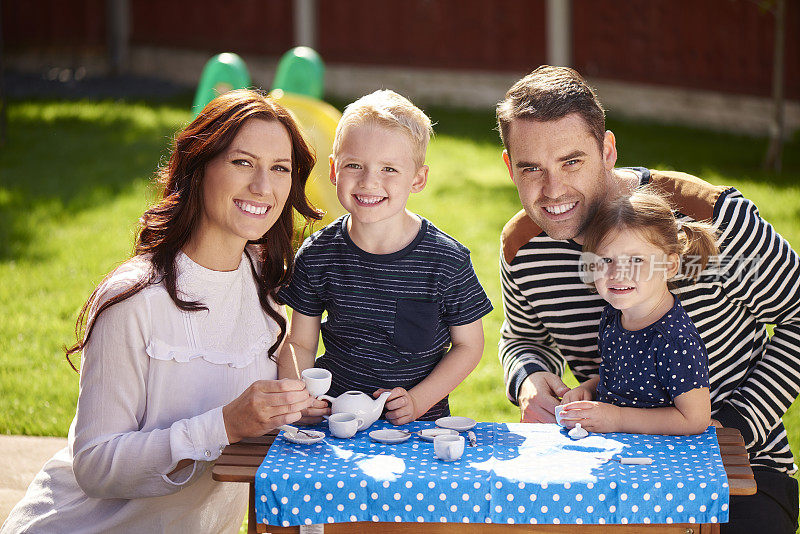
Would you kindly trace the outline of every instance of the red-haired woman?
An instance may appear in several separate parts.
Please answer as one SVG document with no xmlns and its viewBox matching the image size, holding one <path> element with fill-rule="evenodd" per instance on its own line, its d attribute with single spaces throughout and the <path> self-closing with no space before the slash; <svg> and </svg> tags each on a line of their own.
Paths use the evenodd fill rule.
<svg viewBox="0 0 800 534">
<path fill-rule="evenodd" d="M 76 415 L 70 429 L 68 446 L 47 462 L 2 527 L 2 532 L 238 532 L 246 508 L 247 489 L 212 481 L 209 467 L 225 445 L 299 419 L 312 401 L 300 380 L 276 380 L 275 353 L 285 334 L 285 316 L 274 300 L 276 289 L 287 281 L 293 262 L 294 211 L 309 221 L 320 217 L 305 197 L 305 185 L 315 159 L 288 112 L 260 93 L 240 89 L 215 98 L 177 138 L 168 164 L 159 174 L 164 186 L 163 198 L 143 215 L 133 257 L 107 276 L 90 297 L 77 320 L 78 342 L 67 353 L 81 352 L 80 390 Z"/>
</svg>

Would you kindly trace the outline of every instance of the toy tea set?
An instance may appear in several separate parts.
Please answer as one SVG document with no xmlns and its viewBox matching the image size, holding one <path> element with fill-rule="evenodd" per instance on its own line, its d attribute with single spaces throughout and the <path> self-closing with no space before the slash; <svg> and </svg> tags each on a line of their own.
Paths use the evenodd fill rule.
<svg viewBox="0 0 800 534">
<path fill-rule="evenodd" d="M 607 458 L 603 457 L 602 459 L 606 461 L 615 461 L 621 464 L 636 465 L 649 465 L 653 463 L 653 459 L 648 457 L 635 457 Z M 591 434 L 586 429 L 582 428 L 581 423 L 576 423 L 574 427 L 568 431 L 568 436 L 574 440 L 579 440 L 587 437 Z M 565 405 L 558 405 L 554 407 L 554 412 L 556 423 L 563 427 L 567 427 L 562 420 L 562 410 Z"/>
<path fill-rule="evenodd" d="M 588 436 L 589 432 L 582 428 L 581 423 L 576 423 L 574 428 L 568 431 L 568 435 L 571 439 L 576 440 L 582 439 Z M 561 416 L 561 411 L 564 406 L 562 405 L 558 405 L 554 407 L 554 412 L 556 423 L 563 427 L 566 426 L 562 421 Z"/>
<path fill-rule="evenodd" d="M 361 391 L 348 391 L 334 398 L 326 394 L 330 387 L 332 376 L 328 370 L 320 368 L 308 368 L 300 374 L 310 395 L 331 402 L 331 415 L 326 417 L 330 432 L 333 436 L 342 439 L 352 438 L 358 431 L 367 429 L 380 417 L 390 392 L 384 392 L 376 400 Z M 451 416 L 435 420 L 436 428 L 430 428 L 415 432 L 398 429 L 385 429 L 375 430 L 369 433 L 370 438 L 378 442 L 388 444 L 400 443 L 409 439 L 413 433 L 425 440 L 433 442 L 435 456 L 444 461 L 454 461 L 462 456 L 466 441 L 458 432 L 468 431 L 471 445 L 476 445 L 475 434 L 470 430 L 477 424 L 472 418 Z M 290 425 L 284 425 L 278 428 L 284 431 L 283 439 L 300 444 L 311 444 L 322 440 L 326 436 L 323 432 L 311 430 L 299 429 Z"/>
<path fill-rule="evenodd" d="M 301 377 L 305 383 L 309 394 L 331 403 L 331 415 L 326 417 L 330 432 L 335 438 L 346 439 L 352 438 L 358 431 L 367 429 L 380 417 L 390 392 L 384 392 L 376 400 L 361 391 L 348 391 L 334 398 L 326 394 L 331 384 L 332 376 L 329 371 L 321 368 L 308 368 L 301 373 Z M 414 432 L 401 429 L 386 429 L 374 430 L 368 434 L 374 441 L 386 444 L 394 444 L 406 441 L 414 434 L 424 440 L 433 442 L 435 456 L 442 461 L 457 461 L 463 454 L 465 446 L 465 438 L 459 432 L 467 432 L 471 446 L 476 446 L 476 436 L 471 430 L 477 422 L 469 417 L 450 416 L 436 419 L 436 428 L 429 428 Z M 284 431 L 283 438 L 291 442 L 302 444 L 311 444 L 323 440 L 326 434 L 320 431 L 300 429 L 289 425 L 278 427 Z M 574 440 L 584 439 L 591 434 L 577 423 L 568 432 L 568 436 Z M 652 463 L 652 458 L 603 458 L 625 464 L 641 464 L 646 465 Z M 563 427 L 567 426 L 562 421 L 563 404 L 555 407 L 556 422 Z"/>
</svg>

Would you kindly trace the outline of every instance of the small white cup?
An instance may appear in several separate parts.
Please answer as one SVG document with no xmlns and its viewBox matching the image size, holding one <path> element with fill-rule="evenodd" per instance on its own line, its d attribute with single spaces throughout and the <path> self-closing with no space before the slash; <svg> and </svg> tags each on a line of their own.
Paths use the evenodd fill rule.
<svg viewBox="0 0 800 534">
<path fill-rule="evenodd" d="M 564 426 L 564 425 L 561 419 L 561 412 L 564 406 L 565 405 L 556 405 L 554 409 L 554 416 L 555 414 L 556 423 L 560 425 L 560 426 Z"/>
<path fill-rule="evenodd" d="M 361 424 L 364 423 L 355 414 L 347 412 L 341 412 L 330 415 L 328 418 L 329 430 L 333 436 L 344 439 L 353 437 Z"/>
<path fill-rule="evenodd" d="M 457 435 L 436 435 L 433 440 L 434 446 L 434 452 L 436 457 L 444 461 L 454 461 L 459 459 L 463 455 L 465 444 L 465 440 L 463 436 Z"/>
<path fill-rule="evenodd" d="M 302 371 L 301 376 L 306 385 L 307 390 L 312 397 L 317 397 L 326 393 L 330 388 L 332 377 L 330 371 L 320 368 L 309 368 Z"/>
</svg>

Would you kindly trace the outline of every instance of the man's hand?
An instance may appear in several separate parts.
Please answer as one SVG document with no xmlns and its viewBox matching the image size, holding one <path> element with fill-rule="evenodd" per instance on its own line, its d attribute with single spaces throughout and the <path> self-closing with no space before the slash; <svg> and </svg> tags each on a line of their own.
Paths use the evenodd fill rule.
<svg viewBox="0 0 800 534">
<path fill-rule="evenodd" d="M 621 427 L 622 409 L 611 404 L 593 401 L 577 401 L 565 405 L 561 412 L 561 418 L 562 424 L 568 428 L 573 428 L 576 423 L 580 423 L 582 428 L 591 432 L 599 432 L 603 433 L 620 431 Z"/>
<path fill-rule="evenodd" d="M 580 401 L 584 400 L 589 401 L 593 400 L 593 395 L 591 391 L 586 388 L 582 386 L 579 386 L 571 389 L 562 396 L 562 404 L 566 404 L 571 402 Z"/>
<path fill-rule="evenodd" d="M 385 406 L 387 410 L 386 417 L 393 425 L 400 425 L 414 421 L 421 415 L 418 411 L 413 395 L 408 391 L 403 388 L 397 387 L 392 389 L 389 397 L 387 398 Z M 373 397 L 377 398 L 384 392 L 390 390 L 380 389 L 373 393 Z"/>
<path fill-rule="evenodd" d="M 535 422 L 548 423 L 555 422 L 554 407 L 560 403 L 559 398 L 570 390 L 557 375 L 543 371 L 530 374 L 523 382 L 518 395 L 518 401 L 521 413 L 521 422 Z"/>
</svg>

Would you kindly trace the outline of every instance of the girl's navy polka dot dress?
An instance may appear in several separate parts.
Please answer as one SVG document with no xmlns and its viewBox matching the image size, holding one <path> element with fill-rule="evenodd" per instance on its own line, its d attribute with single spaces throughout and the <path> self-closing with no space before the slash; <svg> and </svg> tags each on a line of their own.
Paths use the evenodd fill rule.
<svg viewBox="0 0 800 534">
<path fill-rule="evenodd" d="M 621 326 L 621 312 L 609 305 L 603 311 L 600 322 L 599 351 L 601 357 L 600 372 L 600 381 L 597 388 L 597 400 L 620 406 L 647 408 L 671 406 L 674 398 L 690 390 L 709 386 L 707 352 L 696 328 L 676 297 L 672 308 L 660 319 L 653 324 L 640 330 L 630 332 Z"/>
</svg>

